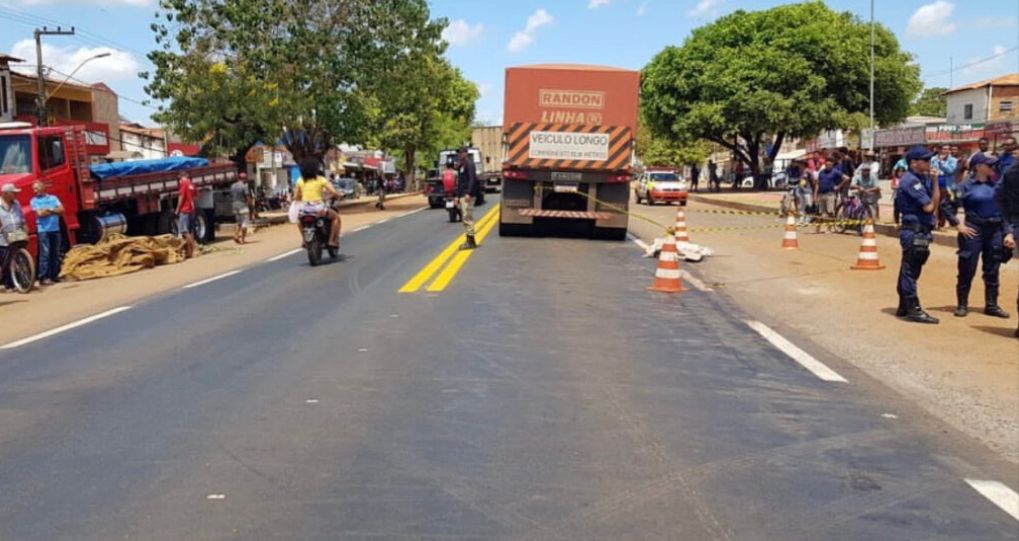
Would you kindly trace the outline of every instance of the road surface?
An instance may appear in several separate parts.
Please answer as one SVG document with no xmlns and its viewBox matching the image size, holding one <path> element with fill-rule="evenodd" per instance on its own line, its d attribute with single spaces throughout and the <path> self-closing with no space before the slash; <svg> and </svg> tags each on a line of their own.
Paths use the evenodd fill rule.
<svg viewBox="0 0 1019 541">
<path fill-rule="evenodd" d="M 647 292 L 655 264 L 641 258 L 634 244 L 561 239 L 500 239 L 493 231 L 470 257 L 449 251 L 460 228 L 438 211 L 412 214 L 346 236 L 343 261 L 310 269 L 299 253 L 142 300 L 80 326 L 0 350 L 0 539 L 192 539 L 579 539 L 815 540 L 1016 539 L 1019 520 L 1010 516 L 1016 469 L 842 362 L 827 359 L 824 366 L 847 381 L 824 381 L 750 327 L 752 319 L 723 294 L 695 290 L 675 296 Z M 479 219 L 498 202 L 477 209 Z"/>
</svg>

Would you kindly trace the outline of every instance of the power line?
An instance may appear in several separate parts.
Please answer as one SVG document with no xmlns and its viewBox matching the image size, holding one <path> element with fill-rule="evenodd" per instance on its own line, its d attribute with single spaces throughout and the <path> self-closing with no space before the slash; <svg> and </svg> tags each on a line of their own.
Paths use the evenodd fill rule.
<svg viewBox="0 0 1019 541">
<path fill-rule="evenodd" d="M 141 61 L 150 66 L 155 66 L 148 58 L 147 53 L 86 30 L 76 27 L 76 29 L 80 35 L 73 38 L 88 45 L 118 49 L 131 52 L 140 57 Z M 73 26 L 63 22 L 0 5 L 0 18 L 8 20 L 32 27 L 51 24 L 63 26 Z"/>
<path fill-rule="evenodd" d="M 955 72 L 962 70 L 988 62 L 1017 51 L 1019 51 L 1019 47 L 1014 47 L 988 57 L 981 59 L 956 67 L 955 67 L 928 75 L 925 79 L 930 79 L 950 75 Z"/>
</svg>

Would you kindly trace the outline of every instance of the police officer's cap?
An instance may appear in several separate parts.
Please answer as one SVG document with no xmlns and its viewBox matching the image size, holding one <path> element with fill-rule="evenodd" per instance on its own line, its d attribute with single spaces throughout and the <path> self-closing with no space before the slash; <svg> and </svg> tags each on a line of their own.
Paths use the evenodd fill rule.
<svg viewBox="0 0 1019 541">
<path fill-rule="evenodd" d="M 936 153 L 921 145 L 917 145 L 909 149 L 905 157 L 907 161 L 922 160 L 930 160 Z"/>
<path fill-rule="evenodd" d="M 991 166 L 995 165 L 998 161 L 998 157 L 985 153 L 981 152 L 977 153 L 970 157 L 969 164 L 971 167 L 982 164 L 986 165 Z"/>
</svg>

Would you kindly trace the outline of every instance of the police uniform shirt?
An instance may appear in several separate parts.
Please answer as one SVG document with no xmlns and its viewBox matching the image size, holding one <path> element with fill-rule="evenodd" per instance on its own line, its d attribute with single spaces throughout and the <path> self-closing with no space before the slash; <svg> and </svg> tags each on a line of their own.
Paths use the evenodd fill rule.
<svg viewBox="0 0 1019 541">
<path fill-rule="evenodd" d="M 971 178 L 963 182 L 958 189 L 958 197 L 961 202 L 967 217 L 975 217 L 981 219 L 1001 218 L 1001 212 L 994 198 L 995 186 L 988 182 L 979 182 Z"/>
<path fill-rule="evenodd" d="M 923 212 L 923 207 L 931 203 L 931 197 L 932 187 L 929 178 L 923 178 L 908 170 L 901 179 L 897 192 L 897 203 L 902 216 L 903 223 L 911 222 L 930 227 L 934 225 L 932 213 Z"/>
</svg>

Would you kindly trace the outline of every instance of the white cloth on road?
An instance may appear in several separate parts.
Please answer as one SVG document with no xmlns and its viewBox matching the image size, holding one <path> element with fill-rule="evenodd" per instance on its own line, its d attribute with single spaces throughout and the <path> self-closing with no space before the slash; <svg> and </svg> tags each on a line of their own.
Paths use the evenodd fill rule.
<svg viewBox="0 0 1019 541">
<path fill-rule="evenodd" d="M 713 250 L 708 247 L 684 241 L 677 241 L 677 252 L 683 256 L 684 260 L 692 262 L 700 262 L 704 257 L 714 255 Z M 645 252 L 645 257 L 649 258 L 658 257 L 664 244 L 664 238 L 656 238 L 652 244 L 648 246 Z"/>
</svg>

